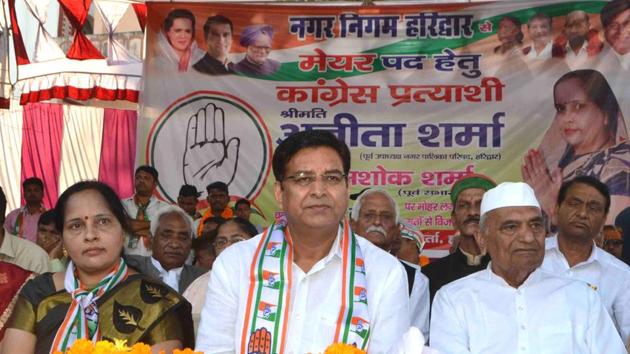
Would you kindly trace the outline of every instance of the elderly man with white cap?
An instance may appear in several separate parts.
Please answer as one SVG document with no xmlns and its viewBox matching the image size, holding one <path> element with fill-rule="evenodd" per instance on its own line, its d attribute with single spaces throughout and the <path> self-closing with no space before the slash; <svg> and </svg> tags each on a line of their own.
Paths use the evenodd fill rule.
<svg viewBox="0 0 630 354">
<path fill-rule="evenodd" d="M 486 192 L 482 198 L 480 228 L 475 234 L 478 244 L 489 252 L 492 260 L 486 269 L 451 283 L 439 290 L 433 303 L 430 334 L 431 346 L 444 354 L 489 353 L 554 353 L 569 353 L 573 354 L 592 353 L 622 354 L 626 353 L 623 343 L 596 292 L 585 283 L 563 278 L 547 273 L 540 269 L 545 249 L 545 234 L 541 209 L 532 189 L 527 184 L 506 182 Z"/>
</svg>

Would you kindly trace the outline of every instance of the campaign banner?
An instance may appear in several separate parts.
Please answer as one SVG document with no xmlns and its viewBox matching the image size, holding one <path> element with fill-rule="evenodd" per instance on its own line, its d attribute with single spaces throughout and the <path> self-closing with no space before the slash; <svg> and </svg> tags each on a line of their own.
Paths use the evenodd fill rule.
<svg viewBox="0 0 630 354">
<path fill-rule="evenodd" d="M 483 173 L 498 182 L 524 180 L 533 186 L 547 214 L 552 215 L 560 183 L 577 175 L 593 175 L 608 185 L 613 198 L 607 223 L 612 224 L 630 210 L 628 123 L 630 88 L 627 84 L 630 55 L 629 10 L 611 8 L 606 1 L 521 1 L 515 2 L 358 6 L 277 4 L 191 3 L 148 3 L 145 79 L 138 130 L 138 164 L 149 163 L 160 172 L 159 193 L 162 199 L 175 202 L 180 185 L 188 183 L 203 191 L 214 180 L 228 183 L 231 196 L 249 198 L 269 223 L 279 210 L 273 196 L 272 153 L 278 143 L 298 130 L 329 130 L 347 143 L 352 153 L 352 166 L 348 178 L 353 195 L 367 188 L 384 188 L 397 200 L 403 220 L 429 233 L 427 248 L 448 249 L 452 234 L 450 188 L 457 179 L 472 173 Z"/>
</svg>

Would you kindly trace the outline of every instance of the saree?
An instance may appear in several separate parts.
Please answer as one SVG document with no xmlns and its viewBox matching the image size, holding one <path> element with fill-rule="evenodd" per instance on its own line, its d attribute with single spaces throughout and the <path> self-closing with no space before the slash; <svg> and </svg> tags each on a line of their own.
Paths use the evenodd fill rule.
<svg viewBox="0 0 630 354">
<path fill-rule="evenodd" d="M 193 327 L 190 305 L 185 299 L 167 286 L 142 274 L 132 274 L 97 300 L 99 326 L 102 340 L 126 339 L 128 346 L 140 342 L 150 345 L 170 340 L 180 340 L 184 347 L 194 347 L 194 333 L 185 329 Z M 56 292 L 51 272 L 45 273 L 32 280 L 22 289 L 7 327 L 23 330 L 34 334 L 37 338 L 35 353 L 49 353 L 58 329 L 62 323 L 71 303 L 71 295 L 63 289 Z"/>
<path fill-rule="evenodd" d="M 34 273 L 31 272 L 11 263 L 0 261 L 0 342 L 3 338 L 6 327 L 5 326 L 10 317 L 18 297 L 18 293 L 26 283 L 26 282 L 34 277 Z"/>
</svg>

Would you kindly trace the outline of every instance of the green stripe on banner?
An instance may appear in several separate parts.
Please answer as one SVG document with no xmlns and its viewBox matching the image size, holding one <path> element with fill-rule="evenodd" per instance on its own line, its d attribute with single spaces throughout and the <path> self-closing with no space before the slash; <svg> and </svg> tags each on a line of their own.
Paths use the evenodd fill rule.
<svg viewBox="0 0 630 354">
<path fill-rule="evenodd" d="M 577 2 L 547 5 L 509 12 L 479 20 L 472 23 L 472 28 L 478 28 L 479 24 L 487 22 L 492 22 L 494 31 L 487 33 L 482 33 L 476 30 L 472 38 L 438 39 L 405 39 L 392 44 L 359 52 L 363 54 L 369 53 L 381 55 L 425 54 L 430 56 L 436 54 L 441 54 L 444 49 L 457 49 L 485 39 L 496 34 L 499 22 L 505 16 L 515 17 L 525 24 L 530 17 L 536 13 L 543 12 L 551 17 L 563 16 L 576 9 L 595 14 L 600 12 L 606 1 L 587 1 L 585 2 Z M 308 72 L 304 72 L 299 69 L 299 62 L 288 62 L 282 63 L 280 69 L 273 75 L 256 78 L 272 81 L 285 81 L 289 82 L 312 81 L 322 78 L 328 80 L 339 78 L 365 75 L 384 70 L 379 60 L 375 60 L 372 72 L 367 73 L 355 70 L 350 72 L 340 71 L 333 71 L 320 73 L 315 70 Z"/>
</svg>

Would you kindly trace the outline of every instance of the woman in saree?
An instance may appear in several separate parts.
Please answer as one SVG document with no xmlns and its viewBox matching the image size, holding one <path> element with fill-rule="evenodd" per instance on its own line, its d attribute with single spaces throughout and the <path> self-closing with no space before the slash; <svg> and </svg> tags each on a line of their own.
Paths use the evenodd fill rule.
<svg viewBox="0 0 630 354">
<path fill-rule="evenodd" d="M 159 35 L 159 45 L 162 55 L 156 59 L 156 65 L 162 70 L 170 71 L 185 72 L 204 55 L 203 50 L 199 49 L 195 41 L 195 18 L 192 12 L 186 9 L 173 9 L 164 20 L 162 26 L 162 30 Z"/>
<path fill-rule="evenodd" d="M 532 149 L 525 155 L 522 170 L 523 179 L 534 188 L 537 197 L 546 213 L 552 216 L 560 187 L 563 182 L 581 175 L 587 175 L 597 178 L 608 186 L 611 197 L 611 204 L 606 223 L 613 224 L 616 216 L 623 210 L 630 206 L 630 147 L 624 119 L 618 102 L 610 86 L 602 74 L 595 70 L 586 69 L 568 72 L 554 84 L 554 103 L 556 110 L 555 119 L 545 136 L 539 149 Z M 558 151 L 562 152 L 555 159 L 551 156 Z"/>
<path fill-rule="evenodd" d="M 174 349 L 193 345 L 194 339 L 187 329 L 192 327 L 190 304 L 164 284 L 152 280 L 128 267 L 121 257 L 125 235 L 128 228 L 125 212 L 116 193 L 107 185 L 94 181 L 84 181 L 71 186 L 60 197 L 57 204 L 55 222 L 62 233 L 63 244 L 68 253 L 70 260 L 66 272 L 43 274 L 28 282 L 20 293 L 6 331 L 3 346 L 3 353 L 53 353 L 57 351 L 65 352 L 77 339 L 100 340 L 125 339 L 129 345 L 141 342 L 152 346 L 152 353 L 158 353 L 161 349 L 169 353 Z"/>
</svg>

